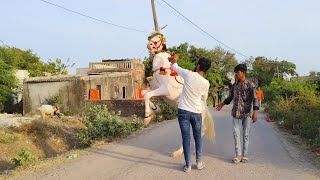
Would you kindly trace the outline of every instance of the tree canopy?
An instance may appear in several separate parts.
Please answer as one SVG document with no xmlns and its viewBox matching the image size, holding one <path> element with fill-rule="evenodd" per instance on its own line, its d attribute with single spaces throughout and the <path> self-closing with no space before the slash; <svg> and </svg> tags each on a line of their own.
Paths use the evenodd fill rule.
<svg viewBox="0 0 320 180">
<path fill-rule="evenodd" d="M 211 88 L 217 88 L 225 85 L 229 85 L 230 83 L 227 77 L 227 72 L 233 72 L 234 67 L 238 64 L 238 62 L 235 57 L 235 55 L 227 51 L 220 47 L 214 49 L 210 49 L 200 48 L 194 46 L 187 43 L 183 43 L 178 46 L 174 46 L 168 49 L 171 53 L 172 52 L 179 54 L 179 59 L 178 64 L 185 69 L 194 70 L 197 62 L 200 58 L 208 58 L 212 63 L 211 67 L 206 74 L 206 79 L 208 79 L 211 85 Z M 150 63 L 153 57 L 151 54 L 149 57 L 145 59 L 144 63 L 146 67 L 146 76 L 149 76 L 151 72 L 151 68 L 152 68 Z"/>
<path fill-rule="evenodd" d="M 30 77 L 44 76 L 48 74 L 53 75 L 68 74 L 67 68 L 74 65 L 65 64 L 61 59 L 50 60 L 46 62 L 41 61 L 40 57 L 31 50 L 23 50 L 14 47 L 2 46 L 0 49 L 0 112 L 4 110 L 6 104 L 10 103 L 11 97 L 15 89 L 19 88 L 19 85 L 15 75 L 16 70 L 28 70 Z M 70 60 L 67 60 L 68 64 Z"/>
</svg>

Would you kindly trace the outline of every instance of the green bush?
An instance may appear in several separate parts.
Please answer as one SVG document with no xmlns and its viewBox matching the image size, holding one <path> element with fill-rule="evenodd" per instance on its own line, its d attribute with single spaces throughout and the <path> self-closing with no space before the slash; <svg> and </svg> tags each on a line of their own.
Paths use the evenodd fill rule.
<svg viewBox="0 0 320 180">
<path fill-rule="evenodd" d="M 34 164 L 37 160 L 37 157 L 32 154 L 29 149 L 25 148 L 22 148 L 21 151 L 18 156 L 16 156 L 13 160 L 15 164 L 15 165 L 20 166 L 25 166 Z"/>
<path fill-rule="evenodd" d="M 272 101 L 269 100 L 268 104 L 266 107 L 266 111 L 270 114 L 272 119 L 282 122 L 283 127 L 289 130 L 294 134 L 298 135 L 304 138 L 309 139 L 313 146 L 320 146 L 319 140 L 320 136 L 319 132 L 320 128 L 320 98 L 317 94 L 312 85 L 307 82 L 302 82 L 287 82 L 281 83 L 283 89 L 278 88 L 279 84 L 274 85 L 274 84 L 267 88 L 271 90 L 269 96 L 276 96 L 271 98 Z"/>
<path fill-rule="evenodd" d="M 279 79 L 280 80 L 276 79 L 272 81 L 270 86 L 263 87 L 266 102 L 270 102 L 277 101 L 282 98 L 287 99 L 288 99 L 299 94 L 300 93 L 312 95 L 317 94 L 316 88 L 318 87 L 314 84 L 310 82 L 306 81 L 295 81 L 291 82 Z"/>
<path fill-rule="evenodd" d="M 155 116 L 155 121 L 157 122 L 161 122 L 165 120 L 169 120 L 173 119 L 177 117 L 178 111 L 177 107 L 174 107 L 165 102 L 163 99 L 159 98 L 152 98 L 152 102 L 157 106 L 159 107 L 161 111 L 156 113 Z"/>
<path fill-rule="evenodd" d="M 62 102 L 61 97 L 57 95 L 55 96 L 53 96 L 50 98 L 48 103 L 51 105 L 55 105 L 63 103 Z"/>
<path fill-rule="evenodd" d="M 161 114 L 165 120 L 170 120 L 176 118 L 178 113 L 177 107 L 170 106 L 169 104 L 163 101 L 159 104 L 159 106 L 161 110 Z"/>
<path fill-rule="evenodd" d="M 117 116 L 113 113 L 109 112 L 107 106 L 103 105 L 97 105 L 89 108 L 85 111 L 83 116 L 82 121 L 87 128 L 81 130 L 77 135 L 80 145 L 85 147 L 91 145 L 94 141 L 99 140 L 111 140 L 115 138 L 124 137 L 142 128 L 143 124 L 142 120 L 136 117 L 132 117 L 131 120 L 123 118 Z"/>
</svg>

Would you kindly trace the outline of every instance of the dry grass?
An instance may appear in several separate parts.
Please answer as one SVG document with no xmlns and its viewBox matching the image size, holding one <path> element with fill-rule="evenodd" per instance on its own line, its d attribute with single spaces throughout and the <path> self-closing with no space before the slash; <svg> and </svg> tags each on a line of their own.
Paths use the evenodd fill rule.
<svg viewBox="0 0 320 180">
<path fill-rule="evenodd" d="M 41 159 L 55 157 L 60 154 L 67 152 L 73 149 L 77 146 L 77 141 L 75 135 L 80 129 L 84 128 L 84 125 L 81 123 L 79 118 L 52 118 L 45 120 L 35 120 L 30 123 L 23 124 L 20 128 L 8 128 L 0 129 L 0 171 L 3 172 L 15 168 L 14 164 L 12 160 L 14 157 L 18 155 L 20 151 L 23 147 L 27 147 L 34 155 Z"/>
</svg>

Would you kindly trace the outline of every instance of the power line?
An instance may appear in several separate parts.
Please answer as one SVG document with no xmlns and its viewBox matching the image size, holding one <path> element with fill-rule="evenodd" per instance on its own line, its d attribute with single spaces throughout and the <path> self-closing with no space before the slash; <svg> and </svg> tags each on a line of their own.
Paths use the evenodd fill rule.
<svg viewBox="0 0 320 180">
<path fill-rule="evenodd" d="M 249 56 L 247 56 L 231 47 L 227 45 L 213 36 L 203 29 L 196 24 L 188 18 L 181 13 L 175 8 L 167 2 L 164 0 L 160 0 L 162 1 L 171 8 L 178 13 L 178 14 L 184 18 L 193 25 L 208 36 L 215 40 L 216 41 L 229 49 L 234 52 L 244 57 L 249 58 Z"/>
<path fill-rule="evenodd" d="M 167 10 L 167 11 L 171 13 L 175 16 L 180 20 L 181 20 L 181 21 L 186 23 L 186 21 L 179 15 L 171 9 L 167 8 L 165 5 L 160 2 L 161 1 L 156 0 L 155 2 L 163 8 Z"/>
<path fill-rule="evenodd" d="M 1 39 L 0 41 L 3 45 L 4 46 L 6 45 L 4 43 Z"/>
<path fill-rule="evenodd" d="M 120 28 L 133 31 L 140 32 L 147 32 L 147 31 L 136 29 L 129 27 L 124 26 L 116 24 L 100 19 L 84 14 L 70 9 L 64 7 L 47 1 L 45 0 L 39 0 L 41 1 L 48 4 L 59 8 L 73 13 L 90 19 L 104 23 L 110 25 Z"/>
<path fill-rule="evenodd" d="M 154 1 L 161 6 L 161 7 L 165 9 L 169 12 L 173 14 L 175 16 L 180 20 L 185 23 L 187 23 L 186 20 L 180 15 L 176 13 L 178 12 L 173 11 L 170 7 L 170 9 L 159 1 L 159 0 Z M 202 31 L 197 28 L 196 30 L 203 35 L 207 35 L 206 34 L 202 32 Z"/>
<path fill-rule="evenodd" d="M 139 59 L 147 49 L 146 47 L 138 56 Z"/>
</svg>

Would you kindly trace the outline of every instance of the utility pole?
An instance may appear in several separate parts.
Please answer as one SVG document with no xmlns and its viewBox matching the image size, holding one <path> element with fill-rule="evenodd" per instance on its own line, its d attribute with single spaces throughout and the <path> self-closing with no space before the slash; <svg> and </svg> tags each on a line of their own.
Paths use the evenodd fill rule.
<svg viewBox="0 0 320 180">
<path fill-rule="evenodd" d="M 152 8 L 153 16 L 154 21 L 155 31 L 159 31 L 158 23 L 156 13 L 155 5 L 154 4 L 154 0 L 151 0 L 151 4 Z"/>
<path fill-rule="evenodd" d="M 266 60 L 271 61 L 273 62 L 267 62 L 267 64 L 277 65 L 276 66 L 276 73 L 275 71 L 274 76 L 277 76 L 277 79 L 280 79 L 279 65 L 277 61 L 277 57 L 274 61 L 272 60 L 268 60 L 270 59 L 272 58 L 270 58 Z"/>
<path fill-rule="evenodd" d="M 277 61 L 277 57 L 275 60 L 276 65 L 277 75 L 278 79 L 280 79 L 279 66 L 278 62 Z"/>
</svg>

